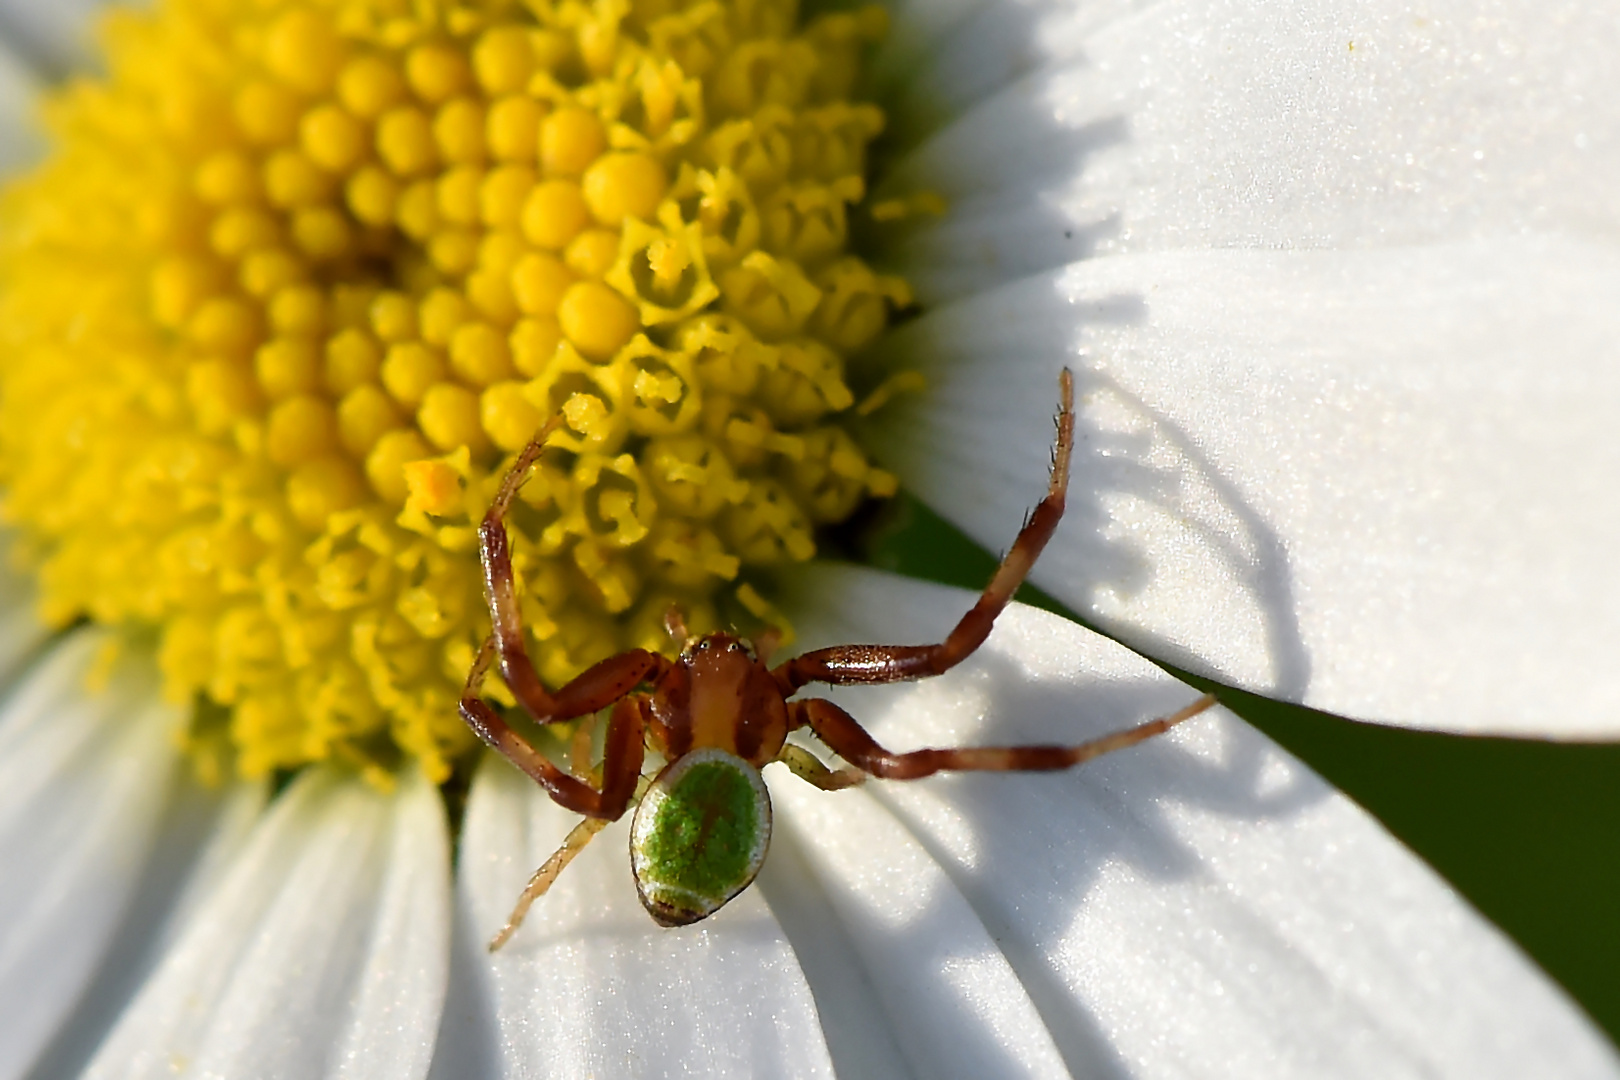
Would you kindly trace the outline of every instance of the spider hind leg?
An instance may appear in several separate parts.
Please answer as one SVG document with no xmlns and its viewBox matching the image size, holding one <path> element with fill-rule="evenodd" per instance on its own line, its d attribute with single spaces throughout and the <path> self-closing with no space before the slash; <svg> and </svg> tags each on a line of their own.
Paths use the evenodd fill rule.
<svg viewBox="0 0 1620 1080">
<path fill-rule="evenodd" d="M 598 833 L 610 823 L 608 819 L 587 817 L 578 823 L 565 839 L 562 845 L 532 876 L 517 901 L 505 925 L 488 943 L 488 951 L 493 953 L 501 948 L 521 926 L 531 906 L 548 891 L 562 871 L 589 843 Z"/>
<path fill-rule="evenodd" d="M 1214 695 L 1206 694 L 1178 712 L 1071 746 L 1046 745 L 925 749 L 896 754 L 879 745 L 850 714 L 826 699 L 809 699 L 789 704 L 792 727 L 808 726 L 830 748 L 858 769 L 884 779 L 914 780 L 942 771 L 1052 771 L 1064 769 L 1147 740 L 1200 713 L 1217 703 Z"/>
</svg>

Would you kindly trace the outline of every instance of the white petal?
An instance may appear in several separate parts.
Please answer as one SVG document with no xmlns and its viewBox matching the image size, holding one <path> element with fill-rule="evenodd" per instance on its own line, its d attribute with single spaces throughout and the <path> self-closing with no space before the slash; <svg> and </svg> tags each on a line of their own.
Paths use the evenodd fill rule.
<svg viewBox="0 0 1620 1080">
<path fill-rule="evenodd" d="M 427 1075 L 434 1045 L 430 1033 L 437 1029 L 447 984 L 452 910 L 448 830 L 440 793 L 417 773 L 400 780 L 406 789 L 398 797 L 388 842 L 387 865 L 363 967 L 351 993 L 353 1015 L 335 1046 L 329 1075 L 345 1080 L 382 1076 L 406 1078 Z"/>
<path fill-rule="evenodd" d="M 1542 974 L 1366 814 L 1244 723 L 1217 709 L 1156 741 L 1064 773 L 1041 776 L 968 775 L 868 785 L 942 863 L 1015 968 L 1075 1075 L 1405 1077 L 1616 1076 L 1620 1065 L 1608 1044 Z M 890 747 L 1072 741 L 1115 729 L 1183 705 L 1193 693 L 1127 651 L 1056 617 L 1014 604 L 979 653 L 947 676 L 906 686 L 852 689 L 834 694 Z M 871 571 L 823 569 L 800 590 L 808 640 L 917 641 L 937 638 L 972 602 L 971 594 L 905 582 Z"/>
<path fill-rule="evenodd" d="M 894 93 L 893 84 L 906 82 L 944 38 L 953 30 L 980 12 L 986 5 L 986 0 L 894 0 L 884 5 L 891 20 L 889 29 L 881 42 L 868 76 L 872 83 L 887 90 L 886 98 Z"/>
<path fill-rule="evenodd" d="M 5 553 L 9 545 L 9 535 L 0 532 L 0 687 L 4 687 L 17 672 L 23 660 L 40 647 L 50 631 L 36 615 L 34 582 L 30 576 L 12 570 L 5 562 Z"/>
<path fill-rule="evenodd" d="M 823 793 L 784 771 L 773 771 L 771 792 L 779 817 L 770 860 L 781 860 L 789 843 L 804 851 L 825 897 L 849 935 L 862 972 L 875 988 L 884 1019 L 916 1078 L 1068 1077 L 1063 1062 L 1035 1007 L 989 933 L 939 865 L 893 817 L 863 791 Z"/>
<path fill-rule="evenodd" d="M 905 148 L 1024 75 L 1073 58 L 1099 29 L 1153 4 L 1153 0 L 958 0 L 954 3 L 895 3 L 888 5 L 893 22 L 874 63 L 873 79 L 889 119 L 888 139 Z"/>
<path fill-rule="evenodd" d="M 106 0 L 0 0 L 0 35 L 10 47 L 27 57 L 36 69 L 60 73 L 87 61 L 93 50 L 93 19 L 96 13 L 111 6 Z"/>
<path fill-rule="evenodd" d="M 157 829 L 157 840 L 143 869 L 126 914 L 89 987 L 29 1075 L 30 1080 L 63 1080 L 79 1076 L 101 1043 L 171 945 L 198 903 L 210 892 L 251 833 L 269 795 L 266 782 L 240 782 L 224 790 L 209 788 L 196 781 L 182 764 Z"/>
<path fill-rule="evenodd" d="M 176 711 L 159 703 L 148 658 L 127 658 L 116 665 L 101 692 L 92 694 L 85 684 L 106 636 L 81 632 L 44 655 L 6 702 L 0 723 L 0 933 L 0 1079 L 25 1073 L 86 987 L 131 898 L 152 845 L 176 755 L 171 740 Z"/>
<path fill-rule="evenodd" d="M 807 857 L 796 828 L 789 826 L 774 835 L 768 858 L 754 886 L 788 936 L 815 1001 L 825 1040 L 838 1077 L 917 1077 L 897 1041 L 899 1032 L 868 972 L 866 959 Z"/>
<path fill-rule="evenodd" d="M 1568 242 L 1503 243 L 1332 254 L 1211 252 L 1094 260 L 935 312 L 897 334 L 891 353 L 927 373 L 931 388 L 872 437 L 911 488 L 988 548 L 1004 547 L 1043 487 L 1058 366 L 1076 365 L 1080 423 L 1068 515 L 1031 579 L 1085 617 L 1152 655 L 1258 690 L 1348 716 L 1448 730 L 1562 736 L 1613 735 L 1620 727 L 1620 576 L 1613 568 L 1620 523 L 1620 447 L 1612 423 L 1620 407 L 1620 250 Z"/>
<path fill-rule="evenodd" d="M 446 984 L 449 936 L 448 842 L 438 792 L 417 774 L 406 774 L 391 797 L 327 770 L 313 770 L 285 791 L 228 874 L 204 903 L 89 1068 L 88 1077 L 196 1076 L 267 1077 L 425 1076 Z"/>
<path fill-rule="evenodd" d="M 32 160 L 37 156 L 41 143 L 35 120 L 35 97 L 41 85 L 36 74 L 4 34 L 0 34 L 0 173 L 7 172 Z M 0 19 L 5 17 L 5 4 L 0 3 Z"/>
<path fill-rule="evenodd" d="M 926 301 L 935 302 L 1089 255 L 1193 247 L 1367 247 L 1454 240 L 1536 229 L 1617 237 L 1620 232 L 1620 139 L 1611 104 L 1620 94 L 1620 22 L 1599 5 L 1523 1 L 1353 5 L 1317 0 L 1280 10 L 1263 0 L 1236 0 L 1216 5 L 1160 3 L 1082 34 L 1064 5 L 1027 8 L 1029 52 L 1079 53 L 981 100 L 978 85 L 955 74 L 976 65 L 945 48 L 937 75 L 922 74 L 913 94 L 936 102 L 956 84 L 961 104 L 975 106 L 905 159 L 886 186 L 940 190 L 952 204 L 946 217 L 888 253 Z M 973 54 L 987 35 L 971 22 L 961 30 L 964 50 Z M 979 21 L 1007 21 L 1009 4 L 989 7 Z"/>
<path fill-rule="evenodd" d="M 548 894 L 533 906 L 523 927 L 503 949 L 478 961 L 483 992 L 493 1004 L 502 1061 L 501 1074 L 508 1077 L 630 1077 L 831 1077 L 833 1073 L 812 998 L 789 943 L 756 891 L 750 890 L 698 926 L 673 930 L 659 928 L 641 908 L 629 870 L 625 819 L 606 830 L 568 867 Z M 480 771 L 469 800 L 460 857 L 463 912 L 478 939 L 487 940 L 503 923 L 527 879 L 580 819 L 552 803 L 534 784 L 503 761 L 492 758 Z"/>
</svg>

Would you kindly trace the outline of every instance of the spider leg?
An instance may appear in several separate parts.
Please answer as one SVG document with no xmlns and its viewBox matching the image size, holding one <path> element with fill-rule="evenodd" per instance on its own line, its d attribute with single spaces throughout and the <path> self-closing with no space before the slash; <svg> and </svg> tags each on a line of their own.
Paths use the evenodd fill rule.
<svg viewBox="0 0 1620 1080">
<path fill-rule="evenodd" d="M 632 691 L 640 682 L 654 680 L 669 666 L 667 661 L 653 653 L 635 649 L 604 660 L 586 670 L 553 695 L 544 687 L 527 653 L 514 580 L 505 517 L 512 502 L 560 417 L 553 417 L 525 447 L 505 476 L 479 528 L 480 552 L 494 641 L 503 678 L 513 695 L 538 724 L 568 719 L 601 710 Z M 476 689 L 473 679 L 469 679 L 469 689 Z"/>
<path fill-rule="evenodd" d="M 494 645 L 486 641 L 474 664 L 459 705 L 463 719 L 481 739 L 537 782 L 558 805 L 593 818 L 612 820 L 622 816 L 632 796 L 644 759 L 645 716 L 640 698 L 622 697 L 614 704 L 605 741 L 602 785 L 600 790 L 558 768 L 513 729 L 476 692 L 491 659 Z"/>
<path fill-rule="evenodd" d="M 787 696 L 812 681 L 833 684 L 875 684 L 909 680 L 942 674 L 974 652 L 987 637 L 996 619 L 1021 584 L 1058 525 L 1064 512 L 1074 428 L 1072 375 L 1066 368 L 1060 375 L 1061 402 L 1047 494 L 1027 518 L 1016 539 L 973 608 L 965 614 L 943 642 L 922 646 L 846 645 L 813 651 L 788 660 L 771 673 Z"/>
<path fill-rule="evenodd" d="M 595 714 L 590 714 L 580 720 L 569 742 L 569 771 L 575 776 L 582 779 L 590 778 L 595 771 L 591 759 L 591 755 L 596 718 Z"/>
<path fill-rule="evenodd" d="M 754 639 L 755 652 L 761 664 L 768 664 L 771 657 L 782 642 L 784 634 L 781 628 L 776 626 L 769 626 Z"/>
<path fill-rule="evenodd" d="M 678 650 L 684 648 L 691 637 L 683 614 L 678 604 L 672 602 L 665 611 L 663 618 L 663 624 L 666 632 L 676 645 Z"/>
<path fill-rule="evenodd" d="M 493 953 L 502 947 L 520 927 L 533 903 L 546 893 L 563 870 L 588 844 L 593 837 L 610 823 L 607 819 L 586 817 L 571 831 L 560 848 L 534 873 L 515 905 L 506 924 L 489 942 L 487 950 Z"/>
<path fill-rule="evenodd" d="M 859 769 L 885 779 L 914 780 L 941 771 L 1048 771 L 1066 769 L 1090 759 L 1134 745 L 1161 733 L 1207 709 L 1217 701 L 1213 695 L 1205 695 L 1179 712 L 1072 746 L 1049 745 L 927 749 L 895 754 L 879 745 L 852 716 L 827 699 L 809 699 L 789 704 L 789 716 L 792 727 L 807 726 L 829 747 Z"/>
<path fill-rule="evenodd" d="M 812 753 L 802 747 L 790 743 L 785 745 L 775 759 L 783 763 L 799 778 L 823 790 L 839 790 L 865 782 L 866 774 L 854 769 L 831 769 Z"/>
</svg>

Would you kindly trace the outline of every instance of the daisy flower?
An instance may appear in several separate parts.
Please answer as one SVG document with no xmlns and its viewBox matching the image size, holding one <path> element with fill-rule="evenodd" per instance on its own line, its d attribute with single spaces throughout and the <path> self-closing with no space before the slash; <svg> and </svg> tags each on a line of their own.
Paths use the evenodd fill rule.
<svg viewBox="0 0 1620 1080">
<path fill-rule="evenodd" d="M 567 425 L 514 510 L 515 561 L 538 665 L 553 684 L 627 645 L 658 644 L 660 615 L 675 601 L 696 629 L 788 619 L 801 646 L 939 639 L 973 595 L 862 568 L 809 564 L 813 529 L 903 485 L 988 548 L 1006 544 L 1042 488 L 1057 370 L 1076 369 L 1082 426 L 1068 515 L 1032 580 L 1136 652 L 1057 616 L 1014 604 L 971 660 L 937 680 L 831 694 L 891 746 L 1075 741 L 1179 708 L 1193 692 L 1152 662 L 1361 719 L 1459 731 L 1579 737 L 1615 730 L 1613 511 L 1614 314 L 1612 24 L 1577 8 L 1444 9 L 935 2 L 797 16 L 787 3 L 451 3 L 168 0 L 104 23 L 105 62 L 84 46 L 89 4 L 1 7 L 3 152 L 34 165 L 0 200 L 0 478 L 15 559 L 0 582 L 0 1078 L 76 1076 L 1616 1076 L 1615 1051 L 1554 984 L 1373 819 L 1244 722 L 1219 708 L 1151 743 L 1062 775 L 953 775 L 827 794 L 773 775 L 774 849 L 755 887 L 694 928 L 660 930 L 638 906 L 619 827 L 576 859 L 502 952 L 483 944 L 574 820 L 500 759 L 479 760 L 454 704 L 484 627 L 472 530 L 512 453 L 558 409 Z M 42 73 L 106 69 L 48 94 L 48 151 L 25 124 Z M 882 130 L 886 155 L 867 198 L 864 157 Z"/>
</svg>

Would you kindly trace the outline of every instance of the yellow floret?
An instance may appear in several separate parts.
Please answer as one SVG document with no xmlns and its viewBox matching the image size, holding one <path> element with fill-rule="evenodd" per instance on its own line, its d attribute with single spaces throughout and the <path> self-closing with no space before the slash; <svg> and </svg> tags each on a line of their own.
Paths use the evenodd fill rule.
<svg viewBox="0 0 1620 1080">
<path fill-rule="evenodd" d="M 513 294 L 521 310 L 527 315 L 550 315 L 556 312 L 564 294 L 576 279 L 575 274 L 556 257 L 542 252 L 531 252 L 520 259 L 510 272 Z"/>
<path fill-rule="evenodd" d="M 500 160 L 524 163 L 534 162 L 537 152 L 540 122 L 546 105 L 524 94 L 513 94 L 494 101 L 490 107 L 486 123 L 487 142 L 491 153 Z"/>
<path fill-rule="evenodd" d="M 777 617 L 760 592 L 770 567 L 812 557 L 815 528 L 896 487 L 839 425 L 854 403 L 844 366 L 910 298 L 903 282 L 877 274 L 845 249 L 865 186 L 860 170 L 882 113 L 845 99 L 880 16 L 838 11 L 800 25 L 788 0 L 578 3 L 160 0 L 121 14 L 102 79 L 64 86 L 47 109 L 58 149 L 0 199 L 0 472 L 5 520 L 38 564 L 44 616 L 156 627 L 168 693 L 210 717 L 188 737 L 200 769 L 257 775 L 335 756 L 381 778 L 405 755 L 441 779 L 476 746 L 454 703 L 488 625 L 477 554 L 477 525 L 512 458 L 551 417 L 562 418 L 510 515 L 512 562 L 536 666 L 555 685 L 623 647 L 670 648 L 660 620 L 678 602 L 694 630 Z"/>
<path fill-rule="evenodd" d="M 582 281 L 571 285 L 564 293 L 557 307 L 557 316 L 563 332 L 586 357 L 598 360 L 607 360 L 629 341 L 639 325 L 636 312 L 621 296 L 605 285 L 595 281 Z"/>
<path fill-rule="evenodd" d="M 601 156 L 588 167 L 582 179 L 583 194 L 591 212 L 599 224 L 610 227 L 620 226 L 626 218 L 650 219 L 663 197 L 667 184 L 664 168 L 656 159 L 646 153 L 609 153 Z"/>
<path fill-rule="evenodd" d="M 367 129 L 362 123 L 343 108 L 333 102 L 318 107 L 305 114 L 300 125 L 300 142 L 306 154 L 320 167 L 331 173 L 344 173 L 353 168 L 367 151 Z"/>
<path fill-rule="evenodd" d="M 381 55 L 369 54 L 354 58 L 347 63 L 339 77 L 338 101 L 353 114 L 363 119 L 374 119 L 382 115 L 386 110 L 402 101 L 406 93 L 406 86 L 397 66 Z"/>
<path fill-rule="evenodd" d="M 448 516 L 461 508 L 461 478 L 450 465 L 438 460 L 423 460 L 410 463 L 404 468 L 408 508 L 433 516 Z"/>
<path fill-rule="evenodd" d="M 578 176 L 584 173 L 606 149 L 606 133 L 598 116 L 588 109 L 571 106 L 562 108 L 545 117 L 540 128 L 540 157 L 543 168 L 549 174 L 559 176 Z"/>
<path fill-rule="evenodd" d="M 286 12 L 271 25 L 265 44 L 265 63 L 270 72 L 287 84 L 304 93 L 314 95 L 330 89 L 343 60 L 344 46 L 330 20 L 319 10 L 300 7 Z"/>
<path fill-rule="evenodd" d="M 553 179 L 533 185 L 526 197 L 521 219 L 523 234 L 532 243 L 547 250 L 562 251 L 585 226 L 591 212 L 579 184 L 571 180 Z"/>
<path fill-rule="evenodd" d="M 376 149 L 383 161 L 399 176 L 410 176 L 425 171 L 434 164 L 437 152 L 430 119 L 421 109 L 408 105 L 403 105 L 385 112 L 377 125 Z"/>
<path fill-rule="evenodd" d="M 473 50 L 474 64 L 478 79 L 485 92 L 493 96 L 526 89 L 535 61 L 528 28 L 520 25 L 508 25 L 493 28 L 482 34 Z"/>
<path fill-rule="evenodd" d="M 461 48 L 448 42 L 423 44 L 411 49 L 406 56 L 406 75 L 410 86 L 422 100 L 432 103 L 442 102 L 468 88 L 471 80 L 468 62 Z"/>
</svg>

